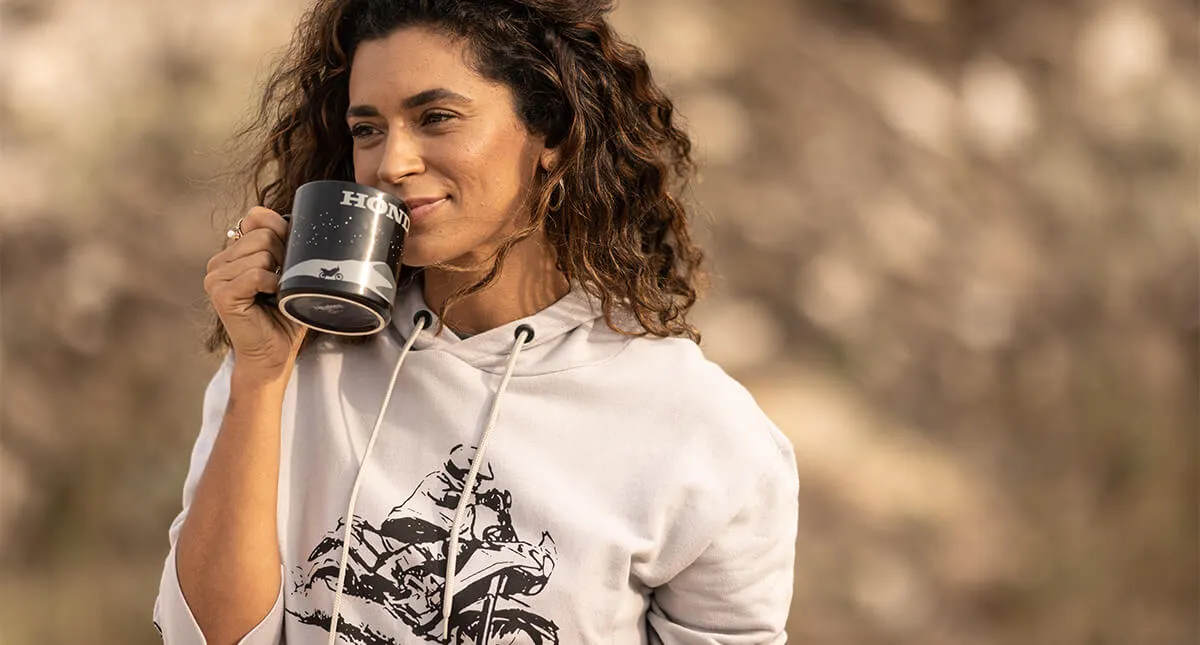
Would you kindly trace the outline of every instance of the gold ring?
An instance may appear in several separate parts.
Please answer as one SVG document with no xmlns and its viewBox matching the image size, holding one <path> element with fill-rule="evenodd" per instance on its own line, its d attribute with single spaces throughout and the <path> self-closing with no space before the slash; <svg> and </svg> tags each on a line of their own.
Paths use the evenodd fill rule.
<svg viewBox="0 0 1200 645">
<path fill-rule="evenodd" d="M 242 229 L 243 217 L 238 220 L 234 226 L 227 231 L 226 235 L 228 239 L 235 241 L 240 239 L 245 235 Z"/>
</svg>

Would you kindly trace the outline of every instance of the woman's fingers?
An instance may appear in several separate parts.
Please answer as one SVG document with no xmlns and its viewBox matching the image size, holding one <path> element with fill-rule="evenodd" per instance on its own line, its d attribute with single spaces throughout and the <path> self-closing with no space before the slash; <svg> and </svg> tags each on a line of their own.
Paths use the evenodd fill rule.
<svg viewBox="0 0 1200 645">
<path fill-rule="evenodd" d="M 267 230 L 272 232 L 281 243 L 286 243 L 290 224 L 280 215 L 271 209 L 259 206 L 250 209 L 242 219 L 241 229 L 244 235 L 256 230 Z"/>
<path fill-rule="evenodd" d="M 289 228 L 288 222 L 273 210 L 263 207 L 254 207 L 241 220 L 239 226 L 242 235 L 210 259 L 207 265 L 204 287 L 219 311 L 227 311 L 235 303 L 253 302 L 255 296 L 260 292 L 272 293 L 277 290 L 278 276 L 275 272 L 282 264 L 285 256 L 285 242 Z"/>
<path fill-rule="evenodd" d="M 223 284 L 235 281 L 244 273 L 261 270 L 276 275 L 275 270 L 279 265 L 272 253 L 267 250 L 259 250 L 246 255 L 218 265 L 205 276 L 205 289 L 210 295 Z M 253 297 L 254 293 L 240 294 L 245 297 Z"/>
<path fill-rule="evenodd" d="M 255 296 L 259 293 L 275 293 L 278 289 L 279 277 L 273 271 L 261 268 L 254 268 L 242 272 L 231 279 L 214 283 L 208 294 L 218 312 L 240 313 L 255 305 Z M 206 280 L 206 289 L 208 285 Z"/>
<path fill-rule="evenodd" d="M 207 264 L 206 272 L 211 273 L 217 271 L 221 266 L 264 251 L 270 254 L 276 266 L 282 266 L 285 255 L 285 244 L 272 229 L 260 228 L 245 233 L 243 237 L 233 242 L 229 246 L 212 257 Z"/>
<path fill-rule="evenodd" d="M 273 370 L 293 359 L 301 334 L 299 326 L 283 317 L 275 308 L 258 304 L 256 298 L 259 293 L 277 293 L 280 277 L 276 272 L 283 262 L 285 255 L 285 244 L 290 226 L 280 215 L 267 208 L 257 207 L 250 210 L 240 222 L 240 237 L 227 243 L 226 247 L 209 260 L 204 281 L 205 290 L 223 324 L 240 363 L 265 365 Z"/>
<path fill-rule="evenodd" d="M 241 218 L 236 226 L 240 228 L 241 236 L 227 244 L 225 248 L 210 259 L 207 270 L 211 271 L 217 266 L 262 248 L 272 249 L 280 265 L 283 260 L 283 253 L 290 228 L 288 221 L 271 209 L 259 206 L 251 209 Z"/>
<path fill-rule="evenodd" d="M 279 277 L 272 270 L 262 269 L 253 269 L 244 272 L 230 282 L 230 286 L 234 289 L 237 294 L 250 294 L 242 297 L 252 305 L 255 303 L 254 296 L 259 293 L 275 293 L 278 289 Z"/>
</svg>

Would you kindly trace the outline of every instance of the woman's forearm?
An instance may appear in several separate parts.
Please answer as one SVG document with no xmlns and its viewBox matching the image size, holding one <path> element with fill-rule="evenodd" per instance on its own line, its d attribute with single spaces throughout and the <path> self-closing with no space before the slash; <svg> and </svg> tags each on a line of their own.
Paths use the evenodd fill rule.
<svg viewBox="0 0 1200 645">
<path fill-rule="evenodd" d="M 287 377 L 271 378 L 239 372 L 235 364 L 228 408 L 176 544 L 177 575 L 182 593 L 208 644 L 236 643 L 269 613 L 277 598 L 280 582 L 280 557 L 276 524 L 280 451 L 281 408 Z"/>
</svg>

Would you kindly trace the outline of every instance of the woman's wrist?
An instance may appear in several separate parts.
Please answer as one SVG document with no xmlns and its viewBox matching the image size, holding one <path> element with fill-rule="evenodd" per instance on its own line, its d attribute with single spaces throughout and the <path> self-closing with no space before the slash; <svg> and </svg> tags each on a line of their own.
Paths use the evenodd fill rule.
<svg viewBox="0 0 1200 645">
<path fill-rule="evenodd" d="M 244 365 L 240 365 L 235 361 L 231 378 L 231 397 L 236 398 L 251 397 L 255 398 L 260 397 L 282 398 L 293 368 L 290 364 L 277 367 L 264 367 Z"/>
</svg>

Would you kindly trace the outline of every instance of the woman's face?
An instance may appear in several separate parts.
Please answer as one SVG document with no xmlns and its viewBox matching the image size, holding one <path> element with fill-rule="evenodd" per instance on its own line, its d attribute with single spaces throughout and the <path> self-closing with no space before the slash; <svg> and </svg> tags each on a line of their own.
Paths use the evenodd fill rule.
<svg viewBox="0 0 1200 645">
<path fill-rule="evenodd" d="M 467 64 L 467 44 L 422 26 L 399 29 L 384 39 L 363 42 L 358 47 L 351 67 L 347 121 L 354 140 L 353 161 L 356 181 L 388 192 L 406 201 L 412 218 L 402 261 L 408 266 L 427 266 L 438 262 L 467 267 L 487 260 L 501 241 L 526 222 L 527 201 L 539 164 L 549 169 L 555 153 L 544 146 L 544 137 L 529 132 L 515 111 L 512 93 L 507 87 L 484 78 Z"/>
</svg>

